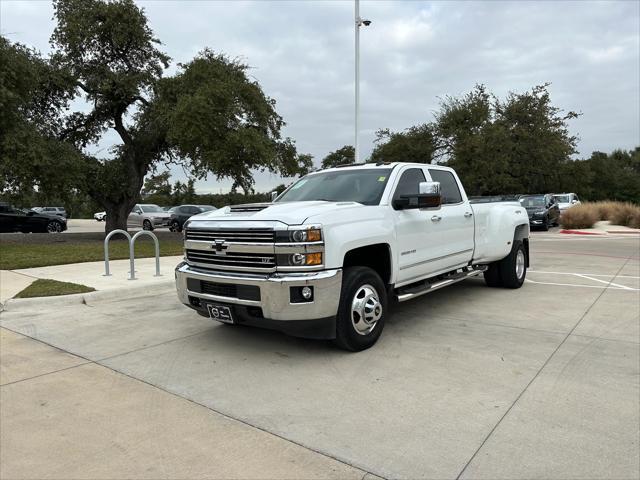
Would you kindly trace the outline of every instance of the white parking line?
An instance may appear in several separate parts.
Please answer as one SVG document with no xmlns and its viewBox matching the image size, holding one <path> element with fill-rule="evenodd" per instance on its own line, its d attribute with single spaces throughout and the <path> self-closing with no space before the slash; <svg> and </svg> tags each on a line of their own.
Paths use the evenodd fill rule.
<svg viewBox="0 0 640 480">
<path fill-rule="evenodd" d="M 587 275 L 593 277 L 612 277 L 616 274 L 598 274 L 588 273 L 566 272 L 540 271 L 533 270 L 528 270 L 529 273 L 551 274 L 560 275 Z M 640 276 L 616 275 L 616 278 L 623 278 L 640 279 Z"/>
<path fill-rule="evenodd" d="M 585 275 L 581 274 L 575 274 L 575 276 L 581 277 L 590 280 L 606 284 L 611 287 L 619 287 L 626 290 L 635 290 L 632 288 L 621 285 L 608 281 L 602 280 Z"/>
<path fill-rule="evenodd" d="M 608 286 L 591 285 L 577 284 L 568 284 L 562 283 L 544 282 L 536 281 L 528 279 L 524 279 L 528 283 L 547 285 L 560 286 L 578 287 L 589 288 L 609 289 L 626 291 L 640 291 L 640 289 L 636 289 L 628 287 L 624 287 L 620 288 L 618 287 L 614 287 L 613 284 Z"/>
</svg>

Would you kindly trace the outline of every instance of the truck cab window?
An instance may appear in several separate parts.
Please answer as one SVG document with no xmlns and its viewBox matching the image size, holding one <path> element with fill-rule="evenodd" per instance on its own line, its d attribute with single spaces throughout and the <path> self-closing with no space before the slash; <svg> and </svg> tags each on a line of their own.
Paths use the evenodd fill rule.
<svg viewBox="0 0 640 480">
<path fill-rule="evenodd" d="M 456 204 L 462 202 L 462 197 L 458 186 L 454 176 L 451 172 L 443 170 L 429 169 L 432 180 L 440 183 L 442 200 L 442 204 Z"/>
<path fill-rule="evenodd" d="M 393 196 L 393 200 L 397 200 L 403 195 L 415 195 L 419 194 L 419 183 L 427 181 L 421 168 L 411 168 L 404 171 L 401 176 Z"/>
</svg>

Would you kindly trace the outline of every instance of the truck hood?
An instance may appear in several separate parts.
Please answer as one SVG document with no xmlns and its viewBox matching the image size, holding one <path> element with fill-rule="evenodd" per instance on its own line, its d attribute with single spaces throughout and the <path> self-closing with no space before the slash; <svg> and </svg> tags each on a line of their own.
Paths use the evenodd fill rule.
<svg viewBox="0 0 640 480">
<path fill-rule="evenodd" d="M 338 214 L 340 210 L 356 208 L 363 208 L 362 204 L 354 202 L 305 201 L 292 202 L 251 204 L 227 206 L 214 211 L 206 212 L 190 217 L 190 220 L 213 220 L 218 221 L 222 220 L 235 221 L 278 221 L 290 225 L 300 225 L 312 217 L 328 213 Z"/>
</svg>

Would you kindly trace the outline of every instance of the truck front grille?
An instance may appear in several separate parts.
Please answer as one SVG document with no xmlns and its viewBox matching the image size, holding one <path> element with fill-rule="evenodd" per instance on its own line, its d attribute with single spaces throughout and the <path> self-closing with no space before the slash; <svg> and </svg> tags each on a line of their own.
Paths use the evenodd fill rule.
<svg viewBox="0 0 640 480">
<path fill-rule="evenodd" d="M 213 267 L 230 270 L 247 269 L 259 271 L 272 271 L 276 267 L 275 255 L 256 253 L 244 253 L 229 252 L 224 255 L 202 250 L 186 249 L 186 257 L 188 261 L 211 268 Z"/>
<path fill-rule="evenodd" d="M 185 240 L 191 240 L 210 241 L 223 240 L 227 242 L 254 243 L 272 243 L 276 240 L 273 229 L 214 229 L 210 230 L 189 228 L 185 232 Z"/>
</svg>

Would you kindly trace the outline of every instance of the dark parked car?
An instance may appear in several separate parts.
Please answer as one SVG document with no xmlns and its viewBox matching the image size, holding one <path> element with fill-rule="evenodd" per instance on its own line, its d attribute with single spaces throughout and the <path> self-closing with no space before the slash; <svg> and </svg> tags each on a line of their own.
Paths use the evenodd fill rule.
<svg viewBox="0 0 640 480">
<path fill-rule="evenodd" d="M 558 226 L 560 217 L 560 211 L 558 203 L 552 194 L 538 194 L 536 195 L 522 195 L 519 200 L 521 204 L 526 210 L 529 217 L 529 222 L 531 227 L 541 227 L 544 231 L 548 230 L 550 226 Z"/>
<path fill-rule="evenodd" d="M 217 208 L 207 205 L 182 205 L 180 206 L 174 207 L 169 210 L 171 214 L 171 218 L 169 222 L 169 227 L 171 231 L 177 232 L 181 232 L 184 224 L 191 216 L 207 211 L 214 210 Z"/>
<path fill-rule="evenodd" d="M 28 232 L 56 233 L 61 232 L 67 229 L 67 221 L 64 217 L 53 214 L 38 213 L 30 210 L 26 211 L 16 208 L 6 203 L 0 203 L 0 232 L 4 233 L 9 232 L 19 232 L 30 233 Z"/>
</svg>

